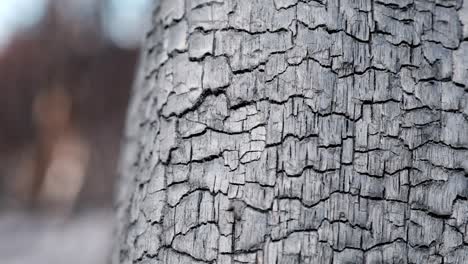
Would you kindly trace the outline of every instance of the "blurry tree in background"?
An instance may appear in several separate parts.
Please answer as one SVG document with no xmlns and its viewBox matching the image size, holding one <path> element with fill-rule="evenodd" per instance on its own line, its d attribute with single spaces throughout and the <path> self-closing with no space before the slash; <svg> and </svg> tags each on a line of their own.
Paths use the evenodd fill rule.
<svg viewBox="0 0 468 264">
<path fill-rule="evenodd" d="M 146 21 L 149 17 L 151 0 L 0 0 L 0 263 L 5 264 L 37 263 L 42 264 L 100 264 L 105 262 L 110 246 L 113 219 L 110 209 L 113 194 L 116 164 L 129 89 L 131 85 L 141 37 L 144 33 Z"/>
<path fill-rule="evenodd" d="M 45 12 L 37 23 L 16 33 L 9 42 L 0 46 L 0 197 L 3 205 L 12 206 L 38 205 L 41 199 L 46 206 L 69 199 L 65 204 L 70 207 L 78 196 L 79 205 L 96 206 L 110 206 L 120 135 L 129 89 L 132 81 L 140 36 L 143 32 L 146 15 L 135 11 L 136 4 L 140 9 L 150 1 L 121 1 L 109 0 L 103 1 L 43 0 Z M 39 1 L 22 1 L 3 1 L 24 8 Z M 61 169 L 53 164 L 63 164 Z"/>
</svg>

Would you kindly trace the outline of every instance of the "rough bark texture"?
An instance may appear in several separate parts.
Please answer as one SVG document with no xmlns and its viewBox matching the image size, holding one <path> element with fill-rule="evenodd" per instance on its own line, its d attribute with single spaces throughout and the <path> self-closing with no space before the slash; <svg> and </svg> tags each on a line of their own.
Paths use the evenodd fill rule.
<svg viewBox="0 0 468 264">
<path fill-rule="evenodd" d="M 118 199 L 119 226 L 114 258 L 115 263 L 393 263 L 468 263 L 468 29 L 461 21 L 466 20 L 466 4 L 456 0 L 179 0 L 166 0 L 155 10 L 153 27 L 147 37 L 140 78 L 135 88 L 129 115 L 125 150 L 122 160 L 122 181 Z"/>
</svg>

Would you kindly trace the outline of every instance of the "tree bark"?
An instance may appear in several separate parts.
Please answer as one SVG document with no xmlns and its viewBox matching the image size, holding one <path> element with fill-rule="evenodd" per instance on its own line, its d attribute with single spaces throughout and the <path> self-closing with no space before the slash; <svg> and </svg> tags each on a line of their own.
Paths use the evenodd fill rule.
<svg viewBox="0 0 468 264">
<path fill-rule="evenodd" d="M 468 263 L 468 30 L 464 29 L 459 15 L 467 10 L 459 0 L 322 0 L 166 0 L 155 9 L 152 28 L 147 36 L 141 64 L 130 107 L 121 170 L 121 180 L 117 204 L 119 218 L 114 263 L 404 263 Z"/>
</svg>

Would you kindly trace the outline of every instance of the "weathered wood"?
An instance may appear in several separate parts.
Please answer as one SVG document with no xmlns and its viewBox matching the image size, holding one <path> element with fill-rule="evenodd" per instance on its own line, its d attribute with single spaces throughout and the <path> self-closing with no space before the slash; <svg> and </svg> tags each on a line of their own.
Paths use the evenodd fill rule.
<svg viewBox="0 0 468 264">
<path fill-rule="evenodd" d="M 461 0 L 322 0 L 165 0 L 155 12 L 153 27 L 148 35 L 143 55 L 142 66 L 129 111 L 121 171 L 122 175 L 118 198 L 119 227 L 113 263 L 459 263 L 468 263 L 468 46 L 466 16 Z"/>
</svg>

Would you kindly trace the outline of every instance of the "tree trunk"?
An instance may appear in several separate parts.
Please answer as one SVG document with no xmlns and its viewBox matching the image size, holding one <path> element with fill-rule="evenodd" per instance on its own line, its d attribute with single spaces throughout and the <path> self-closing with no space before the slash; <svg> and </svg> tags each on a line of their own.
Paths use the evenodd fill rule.
<svg viewBox="0 0 468 264">
<path fill-rule="evenodd" d="M 163 0 L 155 13 L 152 28 L 148 35 L 129 113 L 121 170 L 122 178 L 117 202 L 119 221 L 114 263 L 312 263 L 468 263 L 468 31 L 460 21 L 459 15 L 468 10 L 459 0 L 322 0 Z"/>
</svg>

